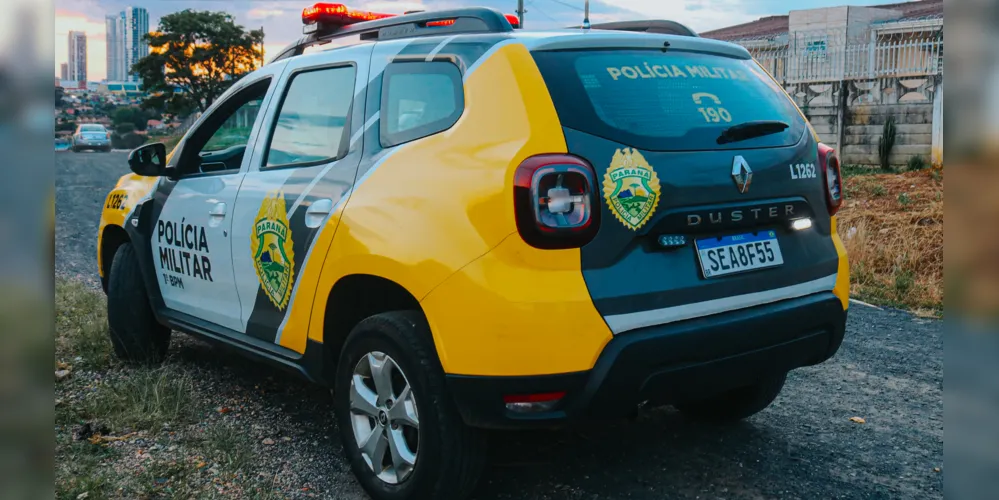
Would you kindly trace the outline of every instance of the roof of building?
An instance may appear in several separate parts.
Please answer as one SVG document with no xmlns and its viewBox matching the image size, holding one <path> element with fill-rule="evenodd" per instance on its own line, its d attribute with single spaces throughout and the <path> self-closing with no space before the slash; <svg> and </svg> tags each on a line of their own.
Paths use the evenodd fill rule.
<svg viewBox="0 0 999 500">
<path fill-rule="evenodd" d="M 734 40 L 754 38 L 758 38 L 785 33 L 789 31 L 789 15 L 776 15 L 761 18 L 751 22 L 700 33 L 702 37 L 724 40 Z M 898 10 L 902 12 L 902 16 L 899 20 L 916 19 L 943 15 L 943 0 L 920 0 L 916 1 L 866 6 L 868 8 L 877 8 L 891 10 Z"/>
</svg>

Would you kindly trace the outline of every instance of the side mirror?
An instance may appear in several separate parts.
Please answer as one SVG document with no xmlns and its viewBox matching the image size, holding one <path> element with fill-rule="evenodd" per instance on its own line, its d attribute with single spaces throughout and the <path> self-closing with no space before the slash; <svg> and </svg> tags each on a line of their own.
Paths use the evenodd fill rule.
<svg viewBox="0 0 999 500">
<path fill-rule="evenodd" d="M 166 168 L 166 149 L 164 143 L 152 143 L 140 147 L 133 150 L 130 154 L 128 159 L 128 163 L 132 171 L 137 174 L 143 176 L 160 176 L 165 174 Z"/>
</svg>

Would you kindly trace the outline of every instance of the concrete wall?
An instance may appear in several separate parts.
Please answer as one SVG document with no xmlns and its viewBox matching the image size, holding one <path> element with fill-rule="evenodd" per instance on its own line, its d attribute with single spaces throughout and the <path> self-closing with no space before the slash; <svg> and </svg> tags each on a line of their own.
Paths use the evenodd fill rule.
<svg viewBox="0 0 999 500">
<path fill-rule="evenodd" d="M 840 150 L 843 163 L 864 164 L 879 164 L 878 143 L 883 134 L 883 127 L 889 116 L 895 117 L 896 138 L 889 161 L 892 165 L 905 165 L 912 156 L 921 156 L 928 166 L 931 162 L 933 103 L 916 104 L 861 105 L 850 107 L 845 118 L 844 146 Z"/>
<path fill-rule="evenodd" d="M 839 151 L 842 164 L 879 165 L 878 145 L 888 116 L 895 117 L 896 140 L 888 161 L 894 166 L 905 166 L 912 156 L 921 156 L 926 164 L 942 161 L 942 142 L 938 136 L 934 142 L 934 129 L 942 130 L 942 124 L 934 125 L 934 120 L 942 121 L 941 76 L 920 79 L 883 79 L 868 81 L 833 82 L 818 84 L 795 84 L 788 86 L 787 91 L 802 109 L 822 141 Z"/>
</svg>

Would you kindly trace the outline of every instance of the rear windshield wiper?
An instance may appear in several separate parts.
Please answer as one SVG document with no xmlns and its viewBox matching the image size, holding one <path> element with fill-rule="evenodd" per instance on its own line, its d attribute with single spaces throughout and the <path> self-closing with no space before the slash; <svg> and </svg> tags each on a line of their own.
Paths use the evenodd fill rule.
<svg viewBox="0 0 999 500">
<path fill-rule="evenodd" d="M 722 132 L 722 133 L 717 139 L 717 144 L 723 144 L 741 141 L 772 134 L 779 133 L 790 127 L 788 123 L 782 121 L 772 120 L 760 120 L 747 122 L 732 126 Z"/>
</svg>

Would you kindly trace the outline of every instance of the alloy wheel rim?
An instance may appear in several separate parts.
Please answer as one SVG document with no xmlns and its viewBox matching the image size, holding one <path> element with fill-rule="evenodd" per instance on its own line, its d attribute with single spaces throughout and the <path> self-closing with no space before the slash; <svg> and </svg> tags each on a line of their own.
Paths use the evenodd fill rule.
<svg viewBox="0 0 999 500">
<path fill-rule="evenodd" d="M 354 368 L 350 388 L 350 419 L 355 440 L 364 461 L 380 480 L 389 484 L 397 484 L 406 480 L 414 470 L 419 450 L 419 421 L 415 395 L 403 371 L 391 357 L 379 351 L 372 351 L 361 357 Z"/>
</svg>

